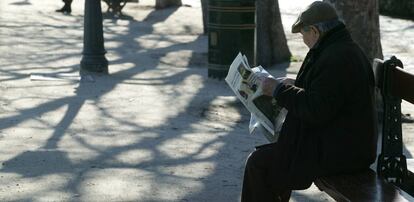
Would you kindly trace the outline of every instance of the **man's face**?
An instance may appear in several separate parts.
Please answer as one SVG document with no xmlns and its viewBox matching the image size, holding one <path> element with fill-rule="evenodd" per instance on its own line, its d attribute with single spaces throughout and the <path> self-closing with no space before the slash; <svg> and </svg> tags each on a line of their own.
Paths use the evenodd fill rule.
<svg viewBox="0 0 414 202">
<path fill-rule="evenodd" d="M 307 48 L 312 48 L 316 43 L 318 40 L 320 35 L 318 30 L 313 26 L 308 26 L 303 28 L 302 28 L 300 32 L 302 34 L 303 42 L 309 47 Z"/>
</svg>

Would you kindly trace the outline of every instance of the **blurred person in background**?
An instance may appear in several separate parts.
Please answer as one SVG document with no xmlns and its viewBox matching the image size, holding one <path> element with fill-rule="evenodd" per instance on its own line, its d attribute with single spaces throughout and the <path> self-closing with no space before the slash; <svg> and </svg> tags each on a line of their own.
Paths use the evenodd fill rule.
<svg viewBox="0 0 414 202">
<path fill-rule="evenodd" d="M 72 10 L 71 7 L 72 1 L 74 0 L 63 0 L 64 4 L 64 6 L 60 9 L 56 10 L 56 12 L 61 12 L 65 14 L 70 14 Z"/>
</svg>

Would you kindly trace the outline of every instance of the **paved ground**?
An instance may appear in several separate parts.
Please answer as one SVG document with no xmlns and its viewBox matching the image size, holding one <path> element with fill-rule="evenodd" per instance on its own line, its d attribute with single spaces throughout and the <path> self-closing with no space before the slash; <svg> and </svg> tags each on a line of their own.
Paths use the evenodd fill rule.
<svg viewBox="0 0 414 202">
<path fill-rule="evenodd" d="M 63 15 L 53 12 L 63 4 L 55 0 L 1 0 L 0 8 L 0 109 L 0 201 L 224 201 L 239 201 L 244 161 L 255 145 L 265 143 L 264 137 L 247 135 L 249 115 L 222 81 L 207 79 L 207 37 L 201 34 L 202 30 L 200 3 L 193 0 L 184 1 L 185 7 L 153 11 L 153 0 L 143 0 L 138 4 L 129 3 L 124 11 L 129 17 L 116 20 L 108 18 L 104 19 L 105 44 L 110 65 L 108 76 L 96 76 L 77 82 L 82 47 L 83 11 L 83 1 L 74 0 L 73 15 Z M 414 50 L 414 22 L 381 17 L 382 38 L 384 53 L 387 57 L 393 54 L 400 56 L 409 69 L 414 70 L 414 60 L 410 57 Z M 288 30 L 298 11 L 311 1 L 305 0 L 296 2 L 280 0 L 285 29 Z M 334 201 L 313 186 L 307 190 L 295 192 L 291 201 Z M 299 35 L 287 34 L 293 55 L 303 57 L 307 49 L 301 43 Z M 295 76 L 299 63 L 294 63 L 285 71 L 273 69 L 274 74 Z M 29 79 L 39 74 L 64 78 L 59 81 Z M 407 156 L 414 152 L 413 137 L 406 135 Z M 403 131 L 412 135 L 414 124 L 406 124 Z M 404 102 L 404 111 L 414 114 L 414 108 Z"/>
</svg>

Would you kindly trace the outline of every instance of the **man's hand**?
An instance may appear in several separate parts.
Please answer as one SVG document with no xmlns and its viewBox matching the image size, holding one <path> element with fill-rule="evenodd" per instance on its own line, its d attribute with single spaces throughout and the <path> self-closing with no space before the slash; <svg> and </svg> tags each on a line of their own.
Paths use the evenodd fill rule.
<svg viewBox="0 0 414 202">
<path fill-rule="evenodd" d="M 277 79 L 270 77 L 262 77 L 260 78 L 262 90 L 263 94 L 269 96 L 273 96 L 273 93 L 276 88 L 281 82 L 279 79 Z"/>
<path fill-rule="evenodd" d="M 291 78 L 285 77 L 281 77 L 277 78 L 283 80 L 281 82 L 284 84 L 294 85 L 295 81 L 296 80 Z"/>
<path fill-rule="evenodd" d="M 295 80 L 290 78 L 284 77 L 275 78 L 269 77 L 260 77 L 259 79 L 261 83 L 262 89 L 264 95 L 273 96 L 273 94 L 278 85 L 282 84 L 288 84 L 293 85 L 295 81 Z"/>
</svg>

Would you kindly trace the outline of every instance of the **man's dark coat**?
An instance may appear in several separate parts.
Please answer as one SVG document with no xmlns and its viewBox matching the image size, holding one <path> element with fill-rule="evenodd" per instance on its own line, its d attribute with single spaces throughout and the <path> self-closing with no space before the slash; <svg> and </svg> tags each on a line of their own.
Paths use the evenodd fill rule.
<svg viewBox="0 0 414 202">
<path fill-rule="evenodd" d="M 281 152 L 287 155 L 288 167 L 287 181 L 291 189 L 303 189 L 308 187 L 316 176 L 350 172 L 368 168 L 375 160 L 377 139 L 375 107 L 374 100 L 374 79 L 370 63 L 360 48 L 351 38 L 345 26 L 341 24 L 326 34 L 308 53 L 299 72 L 294 85 L 283 85 L 276 94 L 277 103 L 286 108 L 288 112 L 278 143 Z"/>
</svg>

